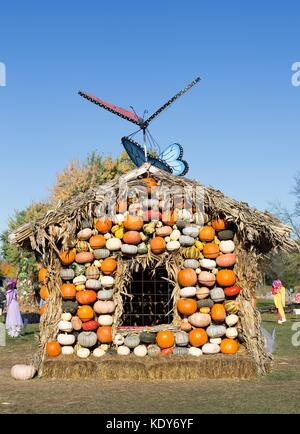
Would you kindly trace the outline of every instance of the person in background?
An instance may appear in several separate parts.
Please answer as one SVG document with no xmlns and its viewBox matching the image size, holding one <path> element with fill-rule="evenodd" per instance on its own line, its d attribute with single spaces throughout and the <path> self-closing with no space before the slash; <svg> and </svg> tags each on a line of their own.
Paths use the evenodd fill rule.
<svg viewBox="0 0 300 434">
<path fill-rule="evenodd" d="M 8 335 L 12 337 L 18 337 L 21 331 L 23 324 L 22 318 L 20 312 L 19 304 L 17 300 L 17 282 L 12 279 L 8 279 L 6 285 L 6 301 L 7 311 L 5 327 L 6 327 Z"/>
<path fill-rule="evenodd" d="M 274 299 L 274 303 L 277 311 L 278 317 L 278 324 L 282 324 L 282 323 L 286 322 L 286 318 L 284 309 L 285 305 L 285 291 L 286 291 L 282 283 L 278 278 L 277 280 L 273 281 L 272 286 L 272 292 Z"/>
</svg>

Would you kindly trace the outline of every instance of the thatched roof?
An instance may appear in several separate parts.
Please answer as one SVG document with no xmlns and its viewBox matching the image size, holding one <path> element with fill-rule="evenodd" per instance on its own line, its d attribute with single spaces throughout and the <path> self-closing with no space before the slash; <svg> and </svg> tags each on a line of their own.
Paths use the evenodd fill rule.
<svg viewBox="0 0 300 434">
<path fill-rule="evenodd" d="M 80 226 L 80 221 L 91 216 L 93 207 L 104 202 L 106 197 L 120 186 L 125 189 L 136 188 L 140 185 L 140 177 L 146 173 L 154 177 L 170 190 L 174 194 L 179 193 L 184 187 L 189 193 L 194 204 L 201 192 L 203 199 L 205 212 L 215 218 L 221 216 L 236 225 L 238 234 L 244 245 L 254 247 L 258 252 L 265 253 L 273 249 L 279 249 L 290 251 L 297 248 L 296 243 L 290 238 L 291 228 L 283 223 L 268 212 L 262 212 L 250 207 L 247 203 L 238 201 L 226 196 L 222 192 L 211 187 L 205 187 L 196 181 L 181 177 L 176 177 L 146 164 L 145 165 L 96 188 L 91 189 L 84 193 L 75 196 L 65 202 L 58 204 L 56 208 L 47 212 L 45 216 L 37 221 L 25 224 L 9 235 L 10 242 L 39 252 L 43 250 L 48 241 L 53 245 L 59 241 L 64 241 L 71 232 Z"/>
</svg>

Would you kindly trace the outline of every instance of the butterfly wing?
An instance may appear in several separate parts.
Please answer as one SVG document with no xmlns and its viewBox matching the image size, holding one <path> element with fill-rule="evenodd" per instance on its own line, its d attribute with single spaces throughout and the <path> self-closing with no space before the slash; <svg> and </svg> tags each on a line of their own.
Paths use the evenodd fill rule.
<svg viewBox="0 0 300 434">
<path fill-rule="evenodd" d="M 181 145 L 176 143 L 168 146 L 159 156 L 159 158 L 168 164 L 172 169 L 172 171 L 173 175 L 178 176 L 183 176 L 188 172 L 189 168 L 188 163 L 184 160 L 182 160 L 183 154 L 183 149 Z"/>
<path fill-rule="evenodd" d="M 121 140 L 124 147 L 127 153 L 135 165 L 139 167 L 146 162 L 144 148 L 136 142 L 131 139 L 127 137 L 123 137 Z M 147 162 L 161 170 L 168 171 L 166 172 L 172 173 L 172 168 L 164 161 L 159 158 L 152 157 L 148 153 L 147 158 Z"/>
<path fill-rule="evenodd" d="M 132 112 L 102 100 L 94 96 L 82 91 L 79 91 L 79 95 L 98 105 L 106 110 L 107 110 L 115 114 L 120 117 L 138 125 L 139 125 L 144 121 Z"/>
</svg>

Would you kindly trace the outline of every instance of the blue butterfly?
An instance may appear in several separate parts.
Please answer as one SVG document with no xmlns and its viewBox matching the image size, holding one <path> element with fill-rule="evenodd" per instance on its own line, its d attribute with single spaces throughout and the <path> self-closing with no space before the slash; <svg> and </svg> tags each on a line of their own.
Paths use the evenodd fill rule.
<svg viewBox="0 0 300 434">
<path fill-rule="evenodd" d="M 179 144 L 175 143 L 168 146 L 164 151 L 160 153 L 158 157 L 153 157 L 151 154 L 147 153 L 147 162 L 160 169 L 160 170 L 164 170 L 176 176 L 185 176 L 189 169 L 188 163 L 184 160 L 182 160 L 183 154 L 183 147 Z M 121 139 L 124 147 L 129 156 L 135 165 L 138 167 L 142 166 L 146 161 L 144 148 L 136 142 L 126 136 Z"/>
</svg>

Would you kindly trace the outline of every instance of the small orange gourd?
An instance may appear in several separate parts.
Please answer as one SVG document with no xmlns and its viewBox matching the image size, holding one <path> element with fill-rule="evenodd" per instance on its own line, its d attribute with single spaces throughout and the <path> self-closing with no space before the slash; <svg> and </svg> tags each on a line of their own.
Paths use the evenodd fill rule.
<svg viewBox="0 0 300 434">
<path fill-rule="evenodd" d="M 227 269 L 223 269 L 219 271 L 216 276 L 217 283 L 221 286 L 232 286 L 235 284 L 236 280 L 236 274 L 231 270 Z"/>
<path fill-rule="evenodd" d="M 163 349 L 169 348 L 173 346 L 175 342 L 175 338 L 173 332 L 166 330 L 164 331 L 162 330 L 158 332 L 156 336 L 156 342 L 159 347 Z"/>
<path fill-rule="evenodd" d="M 177 279 L 179 284 L 184 287 L 191 286 L 195 286 L 197 282 L 197 275 L 194 269 L 190 268 L 186 268 L 184 269 L 179 271 Z"/>
<path fill-rule="evenodd" d="M 214 231 L 219 231 L 224 230 L 228 227 L 227 226 L 226 222 L 222 219 L 214 219 L 216 220 L 212 220 L 212 227 L 216 230 Z"/>
<path fill-rule="evenodd" d="M 177 311 L 183 315 L 191 315 L 197 311 L 197 304 L 196 300 L 188 298 L 187 299 L 183 298 L 180 298 L 177 302 Z"/>
<path fill-rule="evenodd" d="M 112 342 L 112 328 L 109 326 L 100 326 L 97 331 L 97 335 L 98 341 L 104 344 L 107 344 Z"/>
<path fill-rule="evenodd" d="M 49 294 L 47 287 L 44 285 L 42 285 L 40 289 L 40 293 L 39 291 L 40 297 L 44 300 L 46 300 L 48 298 Z"/>
<path fill-rule="evenodd" d="M 45 284 L 45 280 L 47 272 L 47 269 L 45 268 L 41 268 L 38 273 L 38 282 L 44 285 Z"/>
<path fill-rule="evenodd" d="M 104 247 L 106 243 L 106 241 L 103 235 L 101 234 L 97 234 L 99 235 L 95 235 L 90 238 L 89 241 L 90 246 L 94 249 L 100 249 Z"/>
<path fill-rule="evenodd" d="M 222 340 L 220 346 L 221 352 L 225 354 L 235 354 L 238 350 L 238 344 L 236 340 L 230 338 L 226 338 Z"/>
<path fill-rule="evenodd" d="M 138 216 L 133 216 L 135 215 L 128 214 L 125 219 L 123 223 L 125 229 L 132 231 L 139 231 L 143 228 L 144 222 L 142 218 Z"/>
<path fill-rule="evenodd" d="M 189 340 L 190 344 L 194 347 L 199 347 L 204 345 L 208 340 L 208 336 L 206 332 L 203 328 L 195 328 L 189 332 Z"/>
<path fill-rule="evenodd" d="M 60 254 L 60 259 L 63 265 L 67 265 L 66 266 L 71 264 L 74 262 L 76 254 L 74 250 L 72 249 L 73 250 L 66 251 L 62 251 Z"/>
<path fill-rule="evenodd" d="M 217 258 L 219 256 L 220 250 L 219 245 L 215 243 L 206 243 L 203 248 L 203 254 L 206 258 L 213 259 Z"/>
<path fill-rule="evenodd" d="M 202 241 L 207 241 L 205 242 L 212 241 L 213 241 L 215 236 L 215 229 L 210 226 L 204 226 L 200 228 L 199 235 L 199 239 Z"/>
<path fill-rule="evenodd" d="M 46 351 L 48 355 L 48 356 L 52 357 L 56 357 L 60 355 L 61 353 L 61 345 L 56 341 L 51 341 L 47 343 L 46 347 Z"/>
<path fill-rule="evenodd" d="M 159 254 L 165 251 L 166 247 L 166 243 L 163 237 L 161 237 L 157 236 L 157 237 L 151 239 L 150 242 L 151 251 L 155 254 Z"/>
<path fill-rule="evenodd" d="M 211 311 L 210 313 L 213 320 L 219 322 L 221 322 L 225 320 L 226 316 L 226 311 L 223 305 L 219 303 L 217 303 L 212 306 Z"/>
<path fill-rule="evenodd" d="M 104 273 L 102 274 L 108 275 L 112 274 L 116 269 L 117 267 L 117 261 L 113 258 L 108 258 L 104 259 L 101 265 L 101 271 Z"/>
<path fill-rule="evenodd" d="M 99 233 L 104 234 L 108 233 L 111 229 L 112 227 L 112 223 L 111 219 L 105 217 L 98 219 L 95 226 Z"/>
<path fill-rule="evenodd" d="M 61 294 L 64 299 L 71 299 L 75 298 L 76 294 L 76 288 L 74 284 L 66 283 L 64 283 L 61 287 L 60 292 L 61 290 Z"/>
<path fill-rule="evenodd" d="M 87 305 L 82 305 L 81 307 L 80 305 L 77 311 L 77 316 L 84 322 L 88 321 L 94 318 L 94 312 L 91 306 Z"/>
</svg>

